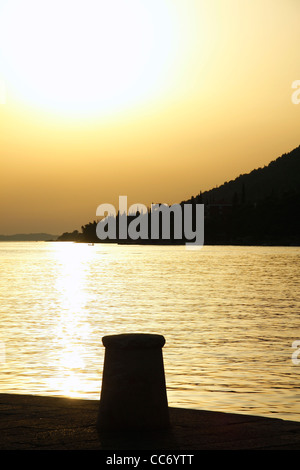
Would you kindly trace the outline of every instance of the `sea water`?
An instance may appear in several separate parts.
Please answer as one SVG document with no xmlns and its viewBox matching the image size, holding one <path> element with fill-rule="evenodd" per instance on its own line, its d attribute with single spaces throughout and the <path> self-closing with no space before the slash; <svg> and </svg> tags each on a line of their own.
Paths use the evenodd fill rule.
<svg viewBox="0 0 300 470">
<path fill-rule="evenodd" d="M 269 247 L 205 246 L 198 250 L 188 250 L 183 246 L 151 246 L 99 244 L 92 245 L 63 242 L 0 242 L 0 313 L 1 317 L 0 340 L 0 393 L 12 393 L 99 399 L 101 387 L 104 351 L 101 339 L 104 335 L 136 332 L 161 334 L 166 338 L 163 354 L 169 406 L 260 415 L 300 421 L 300 356 L 294 342 L 300 341 L 300 247 Z"/>
</svg>

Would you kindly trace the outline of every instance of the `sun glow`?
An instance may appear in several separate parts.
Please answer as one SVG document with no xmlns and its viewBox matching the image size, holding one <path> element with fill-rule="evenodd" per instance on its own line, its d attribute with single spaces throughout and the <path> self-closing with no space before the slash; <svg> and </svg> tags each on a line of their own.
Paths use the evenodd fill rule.
<svg viewBox="0 0 300 470">
<path fill-rule="evenodd" d="M 141 2 L 137 0 L 84 0 L 53 0 L 49 1 L 29 0 L 10 0 L 1 7 L 0 34 L 2 72 L 9 85 L 11 93 L 15 95 L 17 99 L 37 108 L 56 113 L 99 113 L 130 105 L 142 99 L 147 94 L 148 98 L 165 84 L 174 52 L 174 18 L 168 3 L 155 0 Z"/>
</svg>

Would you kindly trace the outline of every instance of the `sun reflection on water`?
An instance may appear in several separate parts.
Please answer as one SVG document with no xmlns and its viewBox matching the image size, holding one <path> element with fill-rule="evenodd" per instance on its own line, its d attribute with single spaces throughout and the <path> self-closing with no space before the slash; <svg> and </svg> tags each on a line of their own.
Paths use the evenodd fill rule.
<svg viewBox="0 0 300 470">
<path fill-rule="evenodd" d="M 95 256 L 95 251 L 91 246 L 83 244 L 64 243 L 55 245 L 55 249 L 53 255 L 57 264 L 57 275 L 55 285 L 59 306 L 57 310 L 61 313 L 57 316 L 53 334 L 56 354 L 60 358 L 57 362 L 57 370 L 59 377 L 49 377 L 49 385 L 55 389 L 59 389 L 63 395 L 71 397 L 80 397 L 80 390 L 84 389 L 84 381 L 80 379 L 85 375 L 86 362 L 85 357 L 87 353 L 85 344 L 87 344 L 90 333 L 90 327 L 86 320 L 87 311 L 85 309 L 89 299 L 89 293 L 87 287 L 87 277 L 89 273 L 91 265 Z"/>
<path fill-rule="evenodd" d="M 91 263 L 95 255 L 95 251 L 89 246 L 85 244 L 75 244 L 71 243 L 64 246 L 59 245 L 53 254 L 57 260 L 58 272 L 56 283 L 56 289 L 59 294 L 61 304 L 61 308 L 65 311 L 72 312 L 81 310 L 85 305 L 87 296 L 86 289 L 86 277 Z"/>
</svg>

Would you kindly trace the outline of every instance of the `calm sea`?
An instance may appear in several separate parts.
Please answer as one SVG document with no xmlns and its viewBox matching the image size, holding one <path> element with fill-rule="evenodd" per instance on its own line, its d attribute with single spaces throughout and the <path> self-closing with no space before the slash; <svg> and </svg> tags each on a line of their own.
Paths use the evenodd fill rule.
<svg viewBox="0 0 300 470">
<path fill-rule="evenodd" d="M 216 247 L 206 246 L 197 251 L 190 251 L 183 247 L 128 246 L 40 242 L 1 242 L 0 247 L 0 279 L 1 319 L 0 342 L 0 393 L 34 394 L 99 399 L 101 384 L 104 350 L 101 339 L 104 335 L 131 332 L 159 333 L 165 336 L 166 342 L 163 351 L 169 406 L 262 415 L 300 421 L 300 361 L 292 360 L 293 342 L 300 339 L 300 247 Z"/>
</svg>

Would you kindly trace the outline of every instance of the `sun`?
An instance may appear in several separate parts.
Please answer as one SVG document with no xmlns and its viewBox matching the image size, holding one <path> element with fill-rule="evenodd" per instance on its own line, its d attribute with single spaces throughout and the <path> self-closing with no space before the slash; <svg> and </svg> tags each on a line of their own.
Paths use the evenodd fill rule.
<svg viewBox="0 0 300 470">
<path fill-rule="evenodd" d="M 129 106 L 158 92 L 161 87 L 166 86 L 171 62 L 176 53 L 174 46 L 174 23 L 170 2 L 162 0 L 10 0 L 2 2 L 0 9 L 0 72 L 4 77 L 9 89 L 19 100 L 37 108 L 60 113 L 97 113 Z"/>
</svg>

